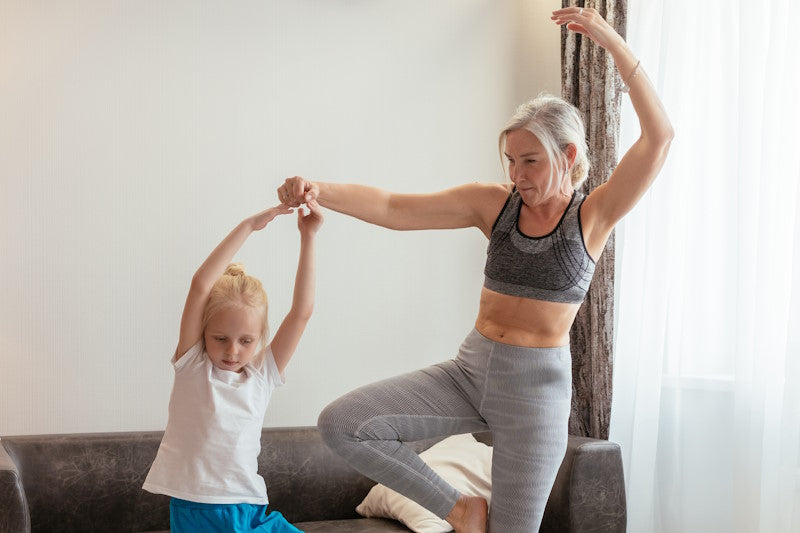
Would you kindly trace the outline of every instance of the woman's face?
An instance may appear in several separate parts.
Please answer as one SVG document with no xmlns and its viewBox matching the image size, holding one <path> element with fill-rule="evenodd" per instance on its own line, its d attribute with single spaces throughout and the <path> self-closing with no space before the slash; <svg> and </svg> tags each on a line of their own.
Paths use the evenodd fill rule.
<svg viewBox="0 0 800 533">
<path fill-rule="evenodd" d="M 551 163 L 543 145 L 535 135 L 526 129 L 520 129 L 506 133 L 505 154 L 508 162 L 509 176 L 527 205 L 536 205 L 549 198 L 560 186 L 560 176 L 556 177 L 557 183 L 550 185 Z"/>
</svg>

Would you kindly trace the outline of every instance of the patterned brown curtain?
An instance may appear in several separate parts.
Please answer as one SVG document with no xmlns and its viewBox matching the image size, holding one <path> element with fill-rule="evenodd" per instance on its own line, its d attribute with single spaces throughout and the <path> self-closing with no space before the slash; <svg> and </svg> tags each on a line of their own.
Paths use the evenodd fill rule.
<svg viewBox="0 0 800 533">
<path fill-rule="evenodd" d="M 611 406 L 613 361 L 614 267 L 615 240 L 613 232 L 598 263 L 588 295 L 578 314 L 570 334 L 573 363 L 573 394 L 569 430 L 573 434 L 602 439 L 608 439 Z M 616 164 L 619 133 L 620 102 L 619 79 L 611 55 L 588 39 L 562 28 L 561 47 L 562 96 L 580 110 L 586 123 L 591 169 L 582 190 L 586 194 L 607 180 Z M 576 6 L 595 9 L 625 38 L 627 0 L 562 0 L 562 7 Z"/>
</svg>

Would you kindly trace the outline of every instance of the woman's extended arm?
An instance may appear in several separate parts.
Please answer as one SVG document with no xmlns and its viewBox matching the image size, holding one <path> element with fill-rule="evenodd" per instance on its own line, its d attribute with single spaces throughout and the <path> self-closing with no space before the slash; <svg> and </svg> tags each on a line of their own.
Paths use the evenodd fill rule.
<svg viewBox="0 0 800 533">
<path fill-rule="evenodd" d="M 471 183 L 434 193 L 424 194 L 399 194 L 364 185 L 312 182 L 300 177 L 286 179 L 285 184 L 278 188 L 278 197 L 286 206 L 295 207 L 314 198 L 323 206 L 332 210 L 355 217 L 370 223 L 397 230 L 445 229 L 477 227 L 488 235 L 495 217 L 509 193 L 503 184 L 491 183 Z"/>
<path fill-rule="evenodd" d="M 237 225 L 210 254 L 193 276 L 181 320 L 179 339 L 175 354 L 177 360 L 188 351 L 202 336 L 203 329 L 202 320 L 205 305 L 213 285 L 222 275 L 235 254 L 241 247 L 251 233 L 262 229 L 273 219 L 278 215 L 290 213 L 291 209 L 283 205 L 278 205 L 247 218 Z"/>
<path fill-rule="evenodd" d="M 553 11 L 552 19 L 558 24 L 567 24 L 568 29 L 587 36 L 610 53 L 624 82 L 629 88 L 629 94 L 641 128 L 641 135 L 622 158 L 607 182 L 597 187 L 587 199 L 582 210 L 584 233 L 589 249 L 601 249 L 614 226 L 626 213 L 630 211 L 649 187 L 663 166 L 674 133 L 661 101 L 641 65 L 625 42 L 594 9 L 572 7 Z"/>
</svg>

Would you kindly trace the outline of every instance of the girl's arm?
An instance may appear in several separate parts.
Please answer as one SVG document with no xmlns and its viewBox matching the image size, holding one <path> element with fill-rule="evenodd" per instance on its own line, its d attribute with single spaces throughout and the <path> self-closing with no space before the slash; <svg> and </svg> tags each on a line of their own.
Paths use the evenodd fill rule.
<svg viewBox="0 0 800 533">
<path fill-rule="evenodd" d="M 397 194 L 366 185 L 312 182 L 300 177 L 286 179 L 285 184 L 278 188 L 279 200 L 288 206 L 296 207 L 311 199 L 317 200 L 322 206 L 386 228 L 398 230 L 445 229 L 477 227 L 488 236 L 495 218 L 509 193 L 503 184 L 489 183 L 471 183 L 435 193 L 423 194 Z"/>
<path fill-rule="evenodd" d="M 273 219 L 278 215 L 290 213 L 291 209 L 284 205 L 278 205 L 247 218 L 237 225 L 213 251 L 194 274 L 187 297 L 181 321 L 178 345 L 176 349 L 175 360 L 179 359 L 195 344 L 201 339 L 203 330 L 202 321 L 205 305 L 213 285 L 222 275 L 235 254 L 253 231 L 261 230 Z"/>
<path fill-rule="evenodd" d="M 301 244 L 291 309 L 286 316 L 277 330 L 271 341 L 271 347 L 278 369 L 282 373 L 294 353 L 313 311 L 315 296 L 315 244 L 316 234 L 323 221 L 323 215 L 319 205 L 316 201 L 312 200 L 307 203 L 310 210 L 310 214 L 305 214 L 302 208 L 298 208 L 298 228 L 300 232 Z"/>
<path fill-rule="evenodd" d="M 625 42 L 594 9 L 571 7 L 552 12 L 556 24 L 567 24 L 568 29 L 587 36 L 610 53 L 624 82 L 629 88 L 629 95 L 640 123 L 641 133 L 639 138 L 624 155 L 606 183 L 597 187 L 586 200 L 582 209 L 582 222 L 588 250 L 597 258 L 596 252 L 600 252 L 614 226 L 625 214 L 631 210 L 650 186 L 664 164 L 674 132 L 659 97 L 639 62 Z"/>
</svg>

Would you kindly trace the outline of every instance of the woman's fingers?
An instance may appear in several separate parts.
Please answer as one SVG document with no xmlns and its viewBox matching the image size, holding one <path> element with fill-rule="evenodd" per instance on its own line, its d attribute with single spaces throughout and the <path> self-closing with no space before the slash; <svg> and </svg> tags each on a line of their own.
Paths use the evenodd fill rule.
<svg viewBox="0 0 800 533">
<path fill-rule="evenodd" d="M 289 189 L 286 184 L 284 184 L 277 188 L 276 193 L 277 191 L 278 198 L 281 204 L 292 207 L 298 207 L 299 205 L 292 197 L 289 192 Z"/>
<path fill-rule="evenodd" d="M 295 201 L 302 203 L 304 199 L 307 183 L 303 178 L 299 177 L 290 178 L 290 189 L 289 193 Z"/>
<path fill-rule="evenodd" d="M 587 22 L 594 11 L 593 9 L 585 8 L 573 7 L 559 10 L 553 12 L 551 18 L 555 23 L 561 25 L 573 23 L 574 24 L 581 24 Z"/>
<path fill-rule="evenodd" d="M 566 14 L 579 13 L 585 9 L 575 6 L 564 8 L 552 11 L 552 16 L 557 16 Z"/>
<path fill-rule="evenodd" d="M 316 198 L 316 192 L 312 183 L 307 181 L 301 177 L 297 176 L 286 179 L 284 184 L 277 188 L 278 199 L 283 203 L 292 207 L 297 207 L 304 203 Z"/>
<path fill-rule="evenodd" d="M 617 33 L 595 9 L 589 8 L 572 7 L 553 11 L 551 18 L 557 25 L 565 25 L 570 30 L 587 36 L 603 48 L 607 48 L 620 39 Z"/>
</svg>

